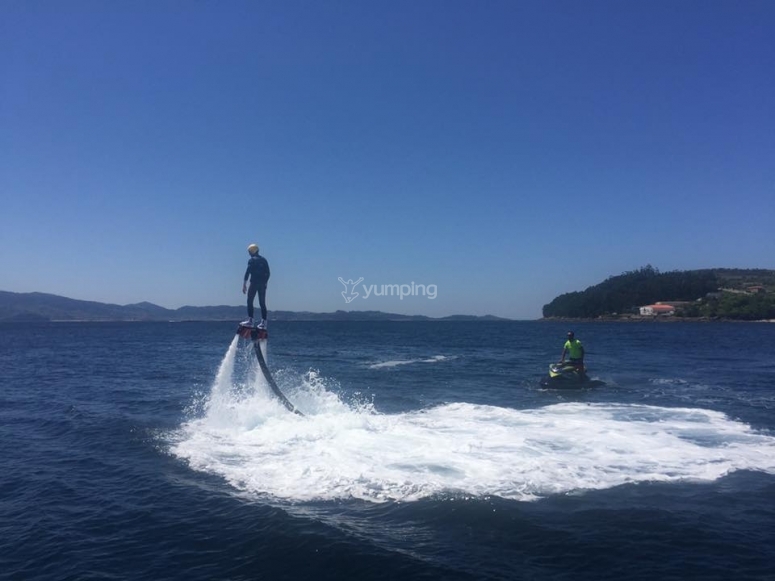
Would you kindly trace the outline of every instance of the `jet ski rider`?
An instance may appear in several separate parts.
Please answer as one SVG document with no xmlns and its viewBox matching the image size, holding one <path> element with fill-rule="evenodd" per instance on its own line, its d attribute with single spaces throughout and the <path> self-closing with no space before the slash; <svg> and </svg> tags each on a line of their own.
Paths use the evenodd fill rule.
<svg viewBox="0 0 775 581">
<path fill-rule="evenodd" d="M 579 374 L 584 374 L 584 348 L 580 340 L 576 339 L 572 330 L 567 333 L 567 341 L 565 342 L 561 356 L 560 364 L 564 363 L 566 355 L 569 355 L 569 362 L 575 367 Z"/>
</svg>

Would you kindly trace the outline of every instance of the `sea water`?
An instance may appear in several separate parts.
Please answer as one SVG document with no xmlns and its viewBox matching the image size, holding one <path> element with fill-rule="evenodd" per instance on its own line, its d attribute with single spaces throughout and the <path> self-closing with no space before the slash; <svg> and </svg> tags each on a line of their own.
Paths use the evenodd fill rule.
<svg viewBox="0 0 775 581">
<path fill-rule="evenodd" d="M 86 323 L 1 326 L 0 457 L 0 576 L 15 579 L 342 579 L 657 579 L 661 578 L 768 579 L 775 577 L 775 367 L 765 348 L 775 336 L 773 325 L 717 323 L 631 324 L 580 323 L 573 328 L 586 347 L 589 374 L 605 386 L 578 390 L 543 389 L 538 381 L 560 354 L 567 324 L 540 322 L 273 322 L 267 356 L 277 385 L 305 416 L 290 414 L 271 392 L 257 364 L 251 344 L 234 336 L 234 325 L 217 323 Z"/>
</svg>

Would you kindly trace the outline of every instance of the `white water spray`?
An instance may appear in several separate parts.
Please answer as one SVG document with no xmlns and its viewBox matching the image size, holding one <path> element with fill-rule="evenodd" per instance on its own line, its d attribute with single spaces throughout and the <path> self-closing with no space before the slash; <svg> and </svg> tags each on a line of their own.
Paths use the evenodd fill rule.
<svg viewBox="0 0 775 581">
<path fill-rule="evenodd" d="M 233 341 L 219 369 L 204 416 L 185 424 L 171 452 L 187 461 L 193 469 L 220 475 L 238 491 L 289 503 L 357 499 L 373 502 L 413 501 L 439 494 L 481 496 L 495 495 L 512 500 L 529 500 L 581 490 L 599 490 L 636 482 L 712 481 L 737 470 L 757 470 L 775 474 L 775 436 L 756 432 L 749 426 L 712 410 L 621 404 L 588 404 L 568 403 L 527 410 L 459 403 L 447 404 L 424 410 L 392 414 L 377 413 L 370 404 L 346 404 L 336 395 L 337 385 L 313 372 L 302 375 L 281 371 L 277 376 L 284 392 L 304 409 L 306 418 L 289 413 L 263 383 L 260 373 L 248 373 L 247 385 L 233 381 L 235 364 L 254 365 L 250 346 L 243 350 Z"/>
<path fill-rule="evenodd" d="M 235 362 L 239 340 L 239 336 L 235 335 L 218 369 L 212 391 L 213 395 L 219 396 L 223 394 L 227 394 L 231 386 L 232 377 L 234 370 Z"/>
<path fill-rule="evenodd" d="M 373 502 L 417 500 L 440 494 L 480 496 L 494 495 L 513 500 L 528 500 L 580 490 L 598 490 L 636 482 L 712 481 L 737 470 L 757 470 L 775 474 L 775 436 L 759 433 L 747 425 L 712 410 L 623 404 L 561 404 L 526 410 L 459 403 L 389 415 L 377 413 L 369 402 L 346 403 L 337 395 L 338 385 L 313 371 L 302 374 L 283 369 L 275 376 L 285 392 L 305 410 L 306 418 L 291 414 L 272 394 L 253 357 L 253 346 L 235 336 L 219 367 L 203 416 L 184 424 L 172 453 L 188 461 L 191 468 L 219 475 L 239 491 L 286 502 L 329 501 L 354 498 Z M 394 366 L 405 361 L 390 361 L 375 368 Z M 438 362 L 447 358 L 439 357 L 411 362 Z"/>
</svg>

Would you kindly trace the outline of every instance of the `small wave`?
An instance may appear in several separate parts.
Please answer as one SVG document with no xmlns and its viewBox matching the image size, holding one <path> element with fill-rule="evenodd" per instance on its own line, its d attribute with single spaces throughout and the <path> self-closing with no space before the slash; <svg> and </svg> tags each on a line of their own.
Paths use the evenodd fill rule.
<svg viewBox="0 0 775 581">
<path fill-rule="evenodd" d="M 654 379 L 650 379 L 649 382 L 656 385 L 687 385 L 690 383 L 686 380 L 677 378 L 656 378 Z"/>
<path fill-rule="evenodd" d="M 453 359 L 456 357 L 440 355 L 439 355 L 428 358 L 421 358 L 402 360 L 392 360 L 384 362 L 376 363 L 369 365 L 369 369 L 393 368 L 398 366 L 419 363 L 436 363 Z"/>
</svg>

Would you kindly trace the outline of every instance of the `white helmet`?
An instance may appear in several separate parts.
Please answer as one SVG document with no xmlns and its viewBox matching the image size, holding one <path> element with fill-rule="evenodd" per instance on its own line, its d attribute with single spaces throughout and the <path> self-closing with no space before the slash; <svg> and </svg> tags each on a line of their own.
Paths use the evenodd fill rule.
<svg viewBox="0 0 775 581">
<path fill-rule="evenodd" d="M 259 246 L 254 243 L 253 243 L 248 246 L 248 252 L 252 255 L 257 255 L 259 251 Z"/>
</svg>

